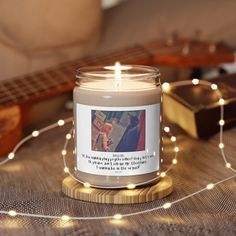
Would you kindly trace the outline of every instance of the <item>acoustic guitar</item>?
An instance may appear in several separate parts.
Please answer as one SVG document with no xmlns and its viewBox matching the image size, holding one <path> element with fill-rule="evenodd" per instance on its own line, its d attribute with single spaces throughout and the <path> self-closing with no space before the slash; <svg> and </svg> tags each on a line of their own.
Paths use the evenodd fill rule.
<svg viewBox="0 0 236 236">
<path fill-rule="evenodd" d="M 221 43 L 213 43 L 198 41 L 183 39 L 170 40 L 155 40 L 143 45 L 137 45 L 133 47 L 118 51 L 112 52 L 102 55 L 98 55 L 87 57 L 59 65 L 42 71 L 0 82 L 0 155 L 5 155 L 11 150 L 22 137 L 22 131 L 29 121 L 29 116 L 32 106 L 36 103 L 44 99 L 63 93 L 73 90 L 75 77 L 75 72 L 79 67 L 95 65 L 106 65 L 113 64 L 118 61 L 124 64 L 163 65 L 178 67 L 197 67 L 216 66 L 221 63 L 234 62 L 234 55 L 232 50 L 227 46 Z"/>
</svg>

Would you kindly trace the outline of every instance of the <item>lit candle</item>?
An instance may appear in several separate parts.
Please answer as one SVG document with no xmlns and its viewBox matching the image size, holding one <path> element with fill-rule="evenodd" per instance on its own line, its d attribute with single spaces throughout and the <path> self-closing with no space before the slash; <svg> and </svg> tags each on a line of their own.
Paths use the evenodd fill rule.
<svg viewBox="0 0 236 236">
<path fill-rule="evenodd" d="M 105 187 L 134 186 L 139 183 L 148 181 L 156 177 L 156 173 L 160 167 L 160 141 L 161 100 L 162 94 L 159 79 L 159 72 L 156 68 L 143 66 L 123 66 L 116 62 L 115 66 L 99 67 L 89 67 L 79 69 L 77 75 L 77 85 L 74 89 L 74 107 L 75 129 L 76 163 L 76 175 L 79 180 L 96 186 Z"/>
</svg>

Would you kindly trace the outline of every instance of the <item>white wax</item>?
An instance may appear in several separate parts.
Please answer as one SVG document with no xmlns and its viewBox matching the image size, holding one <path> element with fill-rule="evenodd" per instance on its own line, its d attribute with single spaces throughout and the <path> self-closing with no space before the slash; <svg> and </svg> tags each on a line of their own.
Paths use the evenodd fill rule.
<svg viewBox="0 0 236 236">
<path fill-rule="evenodd" d="M 90 105 L 105 106 L 138 106 L 151 104 L 160 103 L 161 99 L 161 90 L 160 86 L 156 86 L 152 83 L 143 81 L 129 80 L 125 80 L 117 81 L 110 79 L 105 80 L 88 82 L 79 87 L 75 87 L 74 92 L 74 103 L 78 102 L 82 104 Z"/>
<path fill-rule="evenodd" d="M 74 110 L 77 103 L 94 106 L 113 107 L 127 107 L 149 105 L 154 104 L 161 103 L 161 98 L 162 94 L 160 85 L 156 86 L 155 84 L 148 81 L 148 79 L 144 80 L 128 79 L 124 79 L 117 81 L 110 79 L 99 80 L 93 81 L 93 80 L 85 82 L 82 81 L 80 85 L 74 88 L 73 97 L 74 95 Z M 88 182 L 92 184 L 107 187 L 115 187 L 131 183 L 136 184 L 142 182 L 144 182 L 156 177 L 156 172 L 146 174 L 124 177 L 126 176 L 107 176 L 95 175 L 77 171 L 77 178 L 84 182 Z M 75 119 L 83 119 L 83 117 L 77 117 L 75 112 Z M 156 117 L 156 122 L 160 122 L 160 117 Z M 77 135 L 82 135 L 84 134 L 79 134 L 79 130 Z M 92 132 L 89 129 L 88 132 Z"/>
</svg>

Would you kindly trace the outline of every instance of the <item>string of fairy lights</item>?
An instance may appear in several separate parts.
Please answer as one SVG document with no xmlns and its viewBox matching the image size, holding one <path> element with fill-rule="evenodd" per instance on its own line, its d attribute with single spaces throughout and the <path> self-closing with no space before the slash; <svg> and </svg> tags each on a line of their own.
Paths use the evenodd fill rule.
<svg viewBox="0 0 236 236">
<path fill-rule="evenodd" d="M 223 127 L 225 123 L 224 118 L 224 109 L 225 101 L 222 96 L 221 92 L 219 90 L 217 85 L 203 80 L 194 79 L 191 81 L 181 81 L 175 82 L 171 84 L 167 83 L 163 83 L 162 86 L 163 92 L 168 93 L 172 86 L 179 86 L 190 85 L 196 86 L 200 84 L 208 86 L 209 88 L 217 93 L 219 99 L 218 102 L 220 106 L 220 118 L 219 122 L 220 130 L 220 135 L 218 147 L 220 149 L 221 155 L 225 164 L 225 167 L 233 172 L 234 174 L 217 182 L 208 183 L 207 185 L 199 190 L 182 197 L 171 202 L 167 202 L 160 206 L 155 207 L 144 210 L 134 212 L 125 214 L 121 214 L 117 213 L 113 215 L 101 216 L 85 216 L 53 215 L 35 214 L 24 212 L 18 212 L 13 209 L 9 210 L 0 210 L 0 214 L 7 215 L 11 217 L 19 216 L 41 218 L 55 219 L 64 221 L 73 220 L 101 220 L 110 219 L 119 220 L 124 217 L 128 217 L 137 215 L 147 213 L 161 209 L 167 209 L 176 204 L 187 199 L 197 195 L 205 191 L 211 190 L 218 185 L 223 183 L 236 177 L 236 171 L 228 160 L 224 150 L 225 146 L 223 140 Z M 16 153 L 21 146 L 28 141 L 48 131 L 58 127 L 64 126 L 65 124 L 73 122 L 73 118 L 71 117 L 63 120 L 59 120 L 55 123 L 38 130 L 33 131 L 32 133 L 21 140 L 7 156 L 9 157 L 0 162 L 0 166 L 6 163 L 15 158 Z M 118 186 L 121 188 L 126 188 L 130 190 L 134 189 L 138 186 L 146 184 L 149 182 L 153 182 L 159 178 L 165 178 L 166 174 L 172 169 L 172 167 L 178 163 L 177 157 L 180 150 L 177 144 L 177 139 L 170 131 L 170 127 L 164 126 L 164 131 L 168 136 L 173 143 L 173 148 L 174 156 L 170 165 L 166 170 L 161 172 L 157 172 L 157 177 L 148 181 L 136 184 L 130 184 L 126 186 Z M 63 158 L 64 168 L 64 172 L 69 175 L 78 182 L 78 179 L 73 175 L 68 166 L 66 160 L 67 154 L 67 149 L 69 141 L 73 138 L 74 132 L 72 127 L 69 132 L 66 134 L 63 148 L 61 154 Z M 79 181 L 84 185 L 85 188 L 96 187 L 101 187 L 99 186 L 95 186 L 87 182 L 83 182 Z M 163 162 L 163 159 L 160 160 Z"/>
</svg>

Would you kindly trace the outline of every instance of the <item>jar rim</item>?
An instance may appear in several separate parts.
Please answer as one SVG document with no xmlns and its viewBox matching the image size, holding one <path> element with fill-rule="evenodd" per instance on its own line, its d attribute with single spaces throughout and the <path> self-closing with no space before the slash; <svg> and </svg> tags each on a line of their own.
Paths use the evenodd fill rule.
<svg viewBox="0 0 236 236">
<path fill-rule="evenodd" d="M 136 80 L 160 78 L 160 74 L 159 69 L 153 66 L 133 65 L 120 65 L 121 73 L 121 78 L 124 79 L 132 79 Z M 87 79 L 98 79 L 96 80 L 105 79 L 114 79 L 115 75 L 115 67 L 116 66 L 113 65 L 109 66 L 87 66 L 79 68 L 76 72 L 76 79 L 82 80 Z"/>
</svg>

